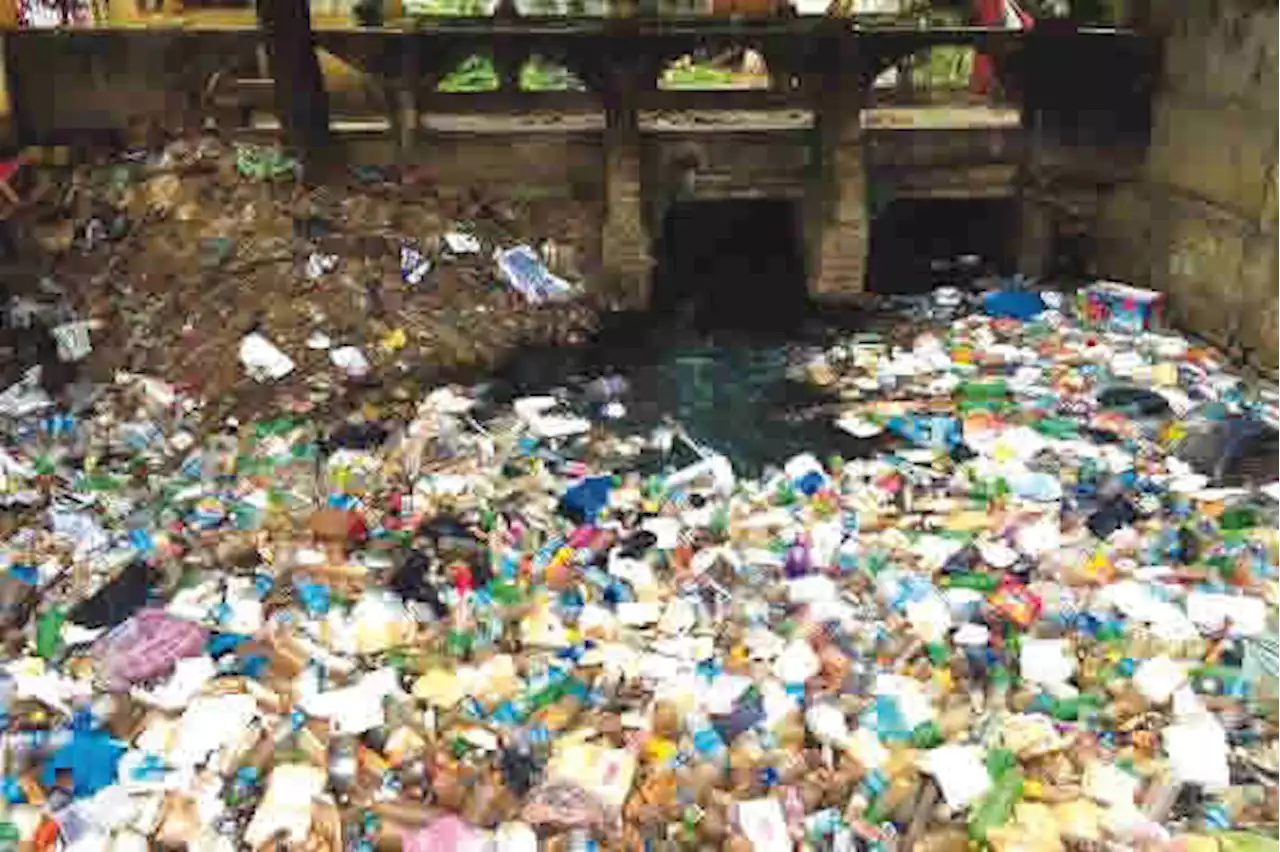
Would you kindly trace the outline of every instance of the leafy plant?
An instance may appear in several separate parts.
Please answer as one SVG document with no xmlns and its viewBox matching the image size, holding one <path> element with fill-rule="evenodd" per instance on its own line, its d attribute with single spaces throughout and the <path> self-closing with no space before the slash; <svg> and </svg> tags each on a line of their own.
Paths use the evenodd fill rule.
<svg viewBox="0 0 1280 852">
<path fill-rule="evenodd" d="M 437 88 L 442 92 L 468 92 L 495 91 L 499 89 L 500 83 L 491 57 L 474 54 L 461 63 L 440 82 Z"/>
<path fill-rule="evenodd" d="M 912 71 L 914 86 L 919 89 L 928 90 L 963 88 L 967 86 L 973 67 L 975 52 L 972 47 L 939 45 L 924 53 L 916 55 Z"/>
<path fill-rule="evenodd" d="M 521 68 L 519 83 L 521 90 L 528 91 L 585 91 L 585 85 L 574 73 L 564 66 L 533 55 Z"/>
<path fill-rule="evenodd" d="M 734 76 L 729 71 L 698 63 L 674 64 L 663 73 L 661 87 L 667 89 L 713 89 L 734 87 Z"/>
<path fill-rule="evenodd" d="M 440 16 L 467 16 L 471 17 L 482 16 L 489 14 L 489 10 L 483 0 L 412 0 L 405 5 L 408 12 L 415 15 Z"/>
</svg>

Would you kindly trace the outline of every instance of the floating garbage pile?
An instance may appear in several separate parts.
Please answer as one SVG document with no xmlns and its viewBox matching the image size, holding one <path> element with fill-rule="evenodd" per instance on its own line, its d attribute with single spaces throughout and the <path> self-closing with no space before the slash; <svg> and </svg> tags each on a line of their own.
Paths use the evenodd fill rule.
<svg viewBox="0 0 1280 852">
<path fill-rule="evenodd" d="M 69 364 L 85 366 L 101 381 L 118 369 L 160 375 L 206 400 L 234 400 L 241 415 L 328 407 L 354 395 L 402 407 L 404 417 L 444 370 L 491 366 L 520 345 L 567 343 L 591 330 L 596 314 L 579 289 L 598 261 L 587 250 L 600 217 L 591 204 L 460 190 L 426 170 L 354 167 L 345 180 L 310 186 L 299 179 L 298 165 L 275 148 L 226 145 L 213 136 L 177 140 L 161 150 L 133 152 L 100 165 L 32 169 L 43 186 L 17 220 L 27 238 L 20 255 L 33 268 L 21 293 L 18 322 L 75 333 L 75 345 L 44 353 L 45 381 Z M 267 394 L 254 386 L 264 374 L 280 379 Z M 246 374 L 241 364 L 247 356 L 260 367 Z"/>
<path fill-rule="evenodd" d="M 1040 295 L 991 300 L 977 313 L 949 295 L 897 334 L 855 335 L 810 356 L 800 369 L 840 399 L 837 422 L 880 447 L 863 459 L 801 453 L 754 480 L 675 424 L 644 435 L 612 432 L 627 384 L 609 379 L 481 416 L 482 390 L 443 386 L 424 396 L 411 420 L 320 423 L 296 415 L 227 426 L 206 439 L 190 425 L 196 403 L 158 377 L 122 373 L 71 412 L 29 380 L 0 395 L 8 435 L 0 456 L 6 499 L 0 607 L 9 652 L 0 685 L 5 717 L 2 835 L 20 849 L 760 850 L 837 850 L 1274 849 L 1277 817 L 1276 639 L 1277 545 L 1274 487 L 1221 488 L 1175 452 L 1203 424 L 1272 417 L 1275 411 L 1210 353 L 1173 334 L 1114 328 L 1107 315 L 1075 317 L 1072 304 Z"/>
</svg>

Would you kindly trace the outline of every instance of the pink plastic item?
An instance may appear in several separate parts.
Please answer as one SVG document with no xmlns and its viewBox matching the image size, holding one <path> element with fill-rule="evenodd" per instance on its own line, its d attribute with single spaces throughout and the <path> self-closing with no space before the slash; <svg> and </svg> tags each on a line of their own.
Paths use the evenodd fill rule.
<svg viewBox="0 0 1280 852">
<path fill-rule="evenodd" d="M 96 641 L 93 650 L 96 667 L 109 690 L 123 690 L 136 683 L 168 675 L 178 660 L 203 654 L 207 632 L 197 624 L 176 618 L 159 609 L 143 609 Z"/>
<path fill-rule="evenodd" d="M 478 833 L 467 823 L 455 816 L 447 815 L 434 822 L 428 827 L 401 837 L 403 852 L 468 852 L 480 848 Z"/>
</svg>

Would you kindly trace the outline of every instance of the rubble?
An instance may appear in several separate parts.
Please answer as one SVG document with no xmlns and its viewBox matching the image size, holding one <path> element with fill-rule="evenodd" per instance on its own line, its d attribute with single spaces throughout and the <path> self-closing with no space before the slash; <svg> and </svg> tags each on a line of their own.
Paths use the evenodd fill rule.
<svg viewBox="0 0 1280 852">
<path fill-rule="evenodd" d="M 82 361 L 95 380 L 108 380 L 117 369 L 165 377 L 215 404 L 224 399 L 239 407 L 210 413 L 212 417 L 264 415 L 274 408 L 337 410 L 370 401 L 408 414 L 423 389 L 446 375 L 495 365 L 521 345 L 559 343 L 578 338 L 594 328 L 597 306 L 582 298 L 543 305 L 506 288 L 504 271 L 517 255 L 529 270 L 548 264 L 536 286 L 563 287 L 592 273 L 595 260 L 584 251 L 597 212 L 577 202 L 525 201 L 461 192 L 413 170 L 353 168 L 346 183 L 305 184 L 295 163 L 274 147 L 223 144 L 215 136 L 177 140 L 158 152 L 69 169 L 37 167 L 41 200 L 25 208 L 19 223 L 29 238 L 11 278 L 28 314 L 57 336 L 60 361 Z M 245 337 L 266 339 L 297 366 L 262 392 L 249 390 L 259 380 L 235 357 Z M 353 372 L 306 343 L 322 334 L 338 349 L 359 348 L 370 364 Z M 545 259 L 517 254 L 511 251 L 527 243 L 549 247 Z M 56 293 L 39 290 L 39 281 L 56 288 Z"/>
</svg>

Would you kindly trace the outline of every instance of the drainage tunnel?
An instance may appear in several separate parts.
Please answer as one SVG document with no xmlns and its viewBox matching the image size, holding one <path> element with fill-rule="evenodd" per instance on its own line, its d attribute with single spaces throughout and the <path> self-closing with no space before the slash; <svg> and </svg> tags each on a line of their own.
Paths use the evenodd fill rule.
<svg viewBox="0 0 1280 852">
<path fill-rule="evenodd" d="M 654 309 L 663 312 L 690 313 L 700 329 L 731 328 L 780 329 L 800 318 L 806 303 L 806 284 L 801 221 L 797 204 L 789 200 L 742 200 L 684 201 L 673 204 L 665 215 L 655 247 Z"/>
<path fill-rule="evenodd" d="M 1016 209 L 1012 198 L 947 198 L 943 199 L 895 199 L 872 218 L 868 252 L 868 289 L 880 293 L 909 293 L 922 292 L 943 284 L 963 284 L 982 274 L 1012 274 L 1016 261 Z"/>
</svg>

